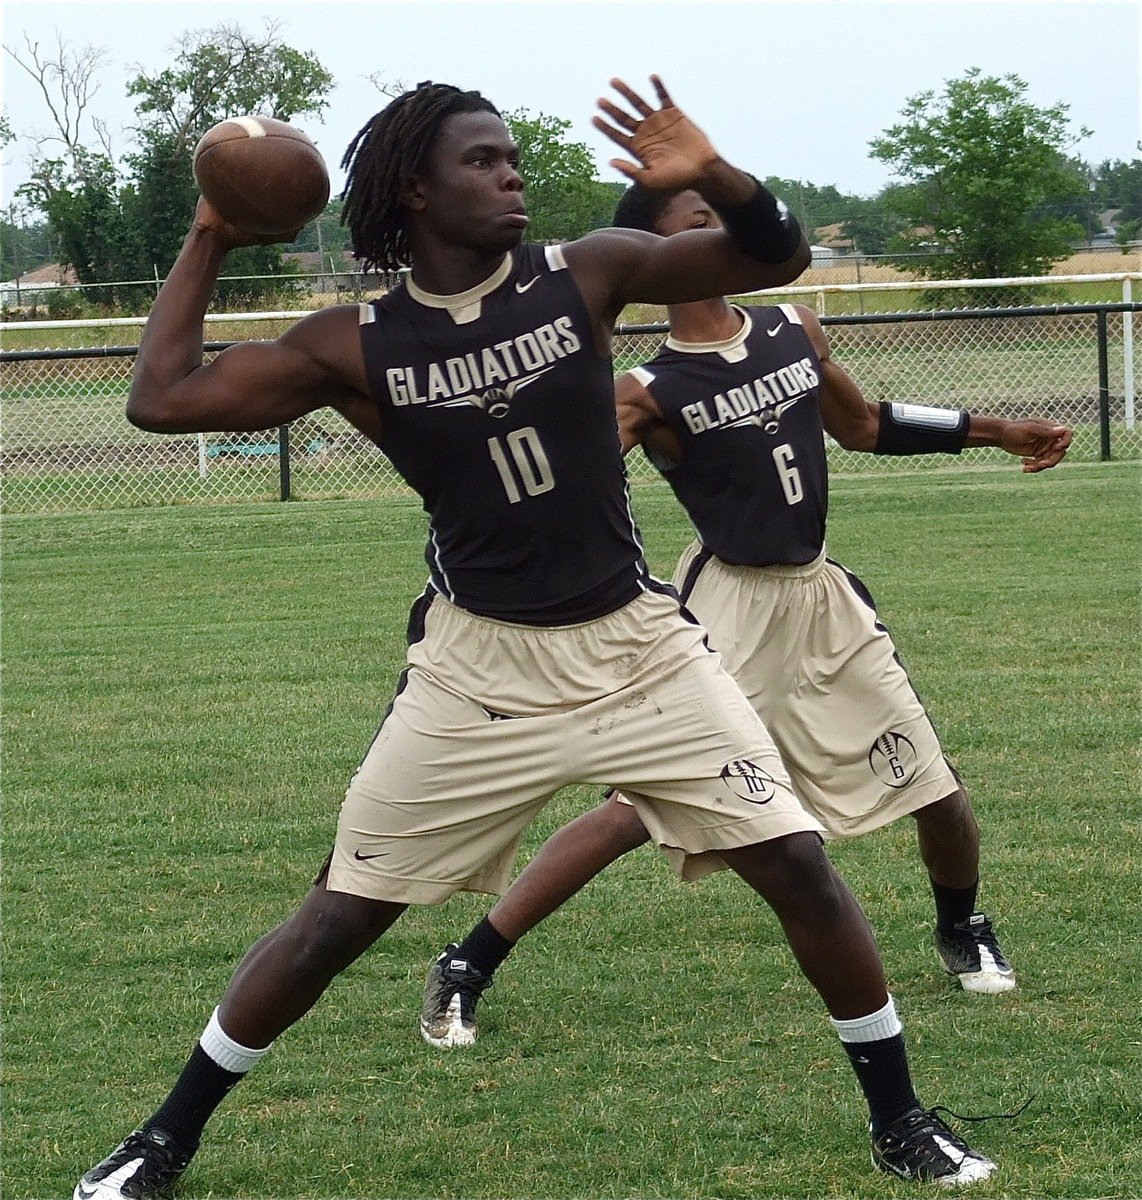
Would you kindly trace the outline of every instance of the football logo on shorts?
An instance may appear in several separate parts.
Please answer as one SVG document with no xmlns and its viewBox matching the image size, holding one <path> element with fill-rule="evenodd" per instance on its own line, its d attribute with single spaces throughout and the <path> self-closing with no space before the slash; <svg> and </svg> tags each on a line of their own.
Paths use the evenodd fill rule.
<svg viewBox="0 0 1142 1200">
<path fill-rule="evenodd" d="M 882 783 L 894 789 L 907 786 L 915 776 L 917 765 L 916 749 L 904 734 L 891 730 L 877 738 L 870 749 L 868 759 L 871 770 Z"/>
<path fill-rule="evenodd" d="M 776 794 L 774 778 L 762 768 L 747 760 L 731 760 L 721 769 L 720 776 L 724 784 L 739 798 L 749 802 L 761 805 L 770 802 Z"/>
</svg>

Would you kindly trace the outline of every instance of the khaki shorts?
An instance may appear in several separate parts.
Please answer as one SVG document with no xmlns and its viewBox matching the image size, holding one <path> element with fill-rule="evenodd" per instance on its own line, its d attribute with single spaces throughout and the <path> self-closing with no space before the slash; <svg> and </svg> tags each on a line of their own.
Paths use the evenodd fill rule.
<svg viewBox="0 0 1142 1200">
<path fill-rule="evenodd" d="M 701 547 L 696 542 L 683 553 L 674 577 L 687 609 L 707 628 L 709 639 L 772 735 L 800 799 L 832 837 L 848 837 L 870 831 L 953 793 L 960 783 L 944 757 L 936 732 L 910 682 L 888 631 L 877 619 L 871 596 L 857 578 L 823 555 L 808 565 L 757 568 L 733 566 L 712 557 L 700 566 Z"/>
<path fill-rule="evenodd" d="M 401 688 L 347 791 L 326 884 L 333 890 L 402 903 L 437 904 L 459 889 L 500 892 L 508 883 L 522 832 L 548 799 L 566 783 L 617 785 L 628 791 L 652 837 L 672 854 L 678 872 L 688 879 L 720 865 L 716 852 L 803 831 L 820 833 L 820 826 L 798 803 L 772 741 L 747 701 L 705 644 L 705 631 L 686 618 L 673 596 L 648 591 L 616 612 L 580 625 L 541 629 L 477 617 L 434 595 L 425 615 L 423 636 L 411 644 Z"/>
</svg>

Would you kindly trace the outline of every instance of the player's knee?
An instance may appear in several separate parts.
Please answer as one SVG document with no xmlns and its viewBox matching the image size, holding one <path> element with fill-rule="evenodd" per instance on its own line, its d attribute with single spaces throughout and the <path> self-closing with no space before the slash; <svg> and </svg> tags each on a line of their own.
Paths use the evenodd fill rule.
<svg viewBox="0 0 1142 1200">
<path fill-rule="evenodd" d="M 295 973 L 304 978 L 330 978 L 351 963 L 362 953 L 392 924 L 402 907 L 339 893 L 325 892 L 318 903 L 310 902 L 295 916 L 290 933 L 290 948 Z"/>
<path fill-rule="evenodd" d="M 967 831 L 978 831 L 978 823 L 966 790 L 961 783 L 955 790 L 937 801 L 914 812 L 913 816 L 921 827 L 929 827 L 935 830 L 954 830 L 958 828 Z"/>
<path fill-rule="evenodd" d="M 817 834 L 805 832 L 774 839 L 737 851 L 723 852 L 723 857 L 779 914 L 812 910 L 821 920 L 840 913 L 844 905 L 846 889 L 829 860 Z"/>
</svg>

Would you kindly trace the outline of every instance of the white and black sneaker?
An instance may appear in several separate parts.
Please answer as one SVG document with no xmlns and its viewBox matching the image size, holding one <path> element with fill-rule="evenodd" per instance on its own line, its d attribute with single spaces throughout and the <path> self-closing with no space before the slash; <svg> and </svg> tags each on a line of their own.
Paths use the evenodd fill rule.
<svg viewBox="0 0 1142 1200">
<path fill-rule="evenodd" d="M 978 912 L 955 925 L 949 934 L 936 930 L 935 941 L 938 955 L 946 971 L 957 976 L 964 990 L 979 993 L 996 994 L 1015 989 L 1016 983 L 1014 973 L 999 945 L 990 920 L 984 913 Z"/>
<path fill-rule="evenodd" d="M 456 956 L 457 944 L 448 945 L 427 972 L 420 1026 L 422 1036 L 426 1042 L 439 1047 L 452 1047 L 473 1045 L 477 1036 L 475 1014 L 477 1003 L 483 991 L 493 983 L 493 978 L 472 968 L 467 960 Z"/>
<path fill-rule="evenodd" d="M 914 1107 L 903 1114 L 872 1140 L 872 1163 L 877 1169 L 900 1178 L 946 1186 L 967 1185 L 987 1179 L 996 1169 L 995 1163 L 974 1151 L 937 1116 L 935 1111 Z"/>
<path fill-rule="evenodd" d="M 135 1130 L 110 1155 L 84 1175 L 74 1190 L 73 1200 L 156 1200 L 167 1195 L 170 1188 L 186 1169 L 194 1152 L 181 1145 L 165 1130 L 152 1126 Z"/>
</svg>

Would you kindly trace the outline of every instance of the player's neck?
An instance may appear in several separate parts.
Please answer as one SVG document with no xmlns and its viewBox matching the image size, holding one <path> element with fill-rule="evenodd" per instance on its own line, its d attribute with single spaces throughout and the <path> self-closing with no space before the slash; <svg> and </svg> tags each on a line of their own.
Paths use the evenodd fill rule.
<svg viewBox="0 0 1142 1200">
<path fill-rule="evenodd" d="M 671 335 L 674 340 L 684 342 L 711 343 L 729 340 L 739 332 L 742 326 L 742 317 L 723 297 L 713 299 L 669 306 L 668 313 Z"/>
<path fill-rule="evenodd" d="M 416 248 L 412 256 L 411 277 L 420 289 L 437 296 L 449 296 L 461 294 L 477 287 L 491 277 L 503 264 L 505 251 L 502 247 L 485 252 L 463 249 L 450 246 L 445 248 L 435 247 Z"/>
</svg>

